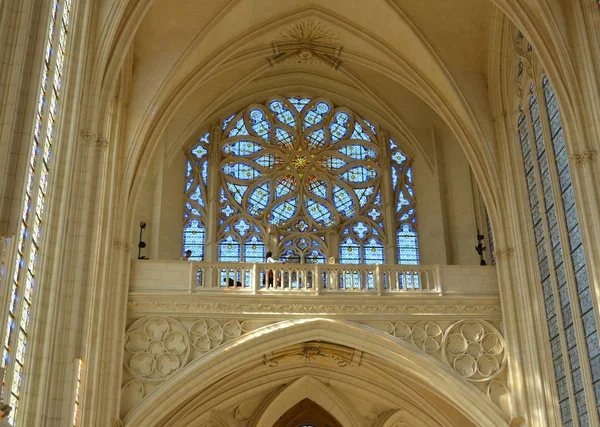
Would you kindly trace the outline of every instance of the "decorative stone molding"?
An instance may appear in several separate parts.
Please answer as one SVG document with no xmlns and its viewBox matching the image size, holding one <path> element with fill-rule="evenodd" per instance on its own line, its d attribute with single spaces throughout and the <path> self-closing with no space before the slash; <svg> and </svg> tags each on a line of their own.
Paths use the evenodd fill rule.
<svg viewBox="0 0 600 427">
<path fill-rule="evenodd" d="M 193 361 L 200 359 L 213 350 L 250 332 L 264 326 L 278 322 L 279 320 L 253 319 L 246 320 L 214 318 L 190 319 L 185 316 L 178 320 L 161 316 L 150 316 L 139 319 L 128 328 L 125 337 L 125 370 L 131 375 L 122 386 L 122 417 L 141 402 L 161 384 Z M 495 379 L 504 369 L 506 362 L 505 342 L 499 331 L 487 321 L 464 319 L 454 323 L 447 321 L 374 321 L 361 323 L 400 339 L 452 367 L 457 373 L 475 384 L 505 411 L 508 389 L 502 381 Z M 360 366 L 364 352 L 352 348 L 321 342 L 306 342 L 282 349 L 263 354 L 263 364 L 269 367 L 276 367 L 288 363 L 308 363 L 329 364 L 337 368 Z"/>
<path fill-rule="evenodd" d="M 485 382 L 494 378 L 503 370 L 506 363 L 506 345 L 502 336 L 489 322 L 481 321 L 462 320 L 449 327 L 444 335 L 442 355 L 443 360 L 459 374 L 472 382 Z"/>
<path fill-rule="evenodd" d="M 206 314 L 233 313 L 257 314 L 274 313 L 299 314 L 352 315 L 370 315 L 425 314 L 429 315 L 442 314 L 465 315 L 501 315 L 501 306 L 497 304 L 465 305 L 466 304 L 450 305 L 422 304 L 374 304 L 370 305 L 362 304 L 304 304 L 300 303 L 288 304 L 247 303 L 193 302 L 163 301 L 129 301 L 128 310 L 133 314 L 137 312 L 201 313 Z"/>
<path fill-rule="evenodd" d="M 571 155 L 569 158 L 575 166 L 581 166 L 587 163 L 592 163 L 596 161 L 597 157 L 597 150 L 587 150 L 577 154 Z"/>
<path fill-rule="evenodd" d="M 287 361 L 299 361 L 310 362 L 319 359 L 333 361 L 335 365 L 339 367 L 358 366 L 362 358 L 362 352 L 346 347 L 319 342 L 308 342 L 290 349 L 263 354 L 263 364 L 271 367 L 275 367 Z"/>
<path fill-rule="evenodd" d="M 267 58 L 269 62 L 272 66 L 285 60 L 294 60 L 300 63 L 312 63 L 319 62 L 336 69 L 340 66 L 341 62 L 339 57 L 342 49 L 342 45 L 331 43 L 337 38 L 323 25 L 314 20 L 304 20 L 285 30 L 280 36 L 280 41 L 273 41 L 273 55 Z"/>
<path fill-rule="evenodd" d="M 137 321 L 129 329 L 125 337 L 125 366 L 134 377 L 151 381 L 162 381 L 174 375 L 187 363 L 190 353 L 190 344 L 188 335 L 180 323 L 173 319 L 165 317 L 149 317 Z"/>
<path fill-rule="evenodd" d="M 507 247 L 509 248 L 499 249 L 494 252 L 495 259 L 498 260 L 507 259 L 511 257 L 514 253 L 514 248 L 512 247 Z"/>
</svg>

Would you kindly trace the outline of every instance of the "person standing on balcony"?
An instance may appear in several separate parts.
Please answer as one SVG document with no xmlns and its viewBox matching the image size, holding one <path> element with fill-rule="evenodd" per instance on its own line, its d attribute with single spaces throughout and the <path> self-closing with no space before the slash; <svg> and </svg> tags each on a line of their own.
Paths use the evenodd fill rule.
<svg viewBox="0 0 600 427">
<path fill-rule="evenodd" d="M 192 251 L 188 249 L 188 250 L 185 251 L 185 255 L 180 258 L 179 260 L 182 261 L 190 261 L 190 259 L 192 255 Z"/>
<path fill-rule="evenodd" d="M 268 251 L 265 256 L 266 256 L 266 263 L 283 263 L 282 261 L 276 260 L 273 257 L 272 251 Z M 273 270 L 269 270 L 267 274 L 268 280 L 268 287 L 273 287 L 274 278 L 274 274 Z"/>
</svg>

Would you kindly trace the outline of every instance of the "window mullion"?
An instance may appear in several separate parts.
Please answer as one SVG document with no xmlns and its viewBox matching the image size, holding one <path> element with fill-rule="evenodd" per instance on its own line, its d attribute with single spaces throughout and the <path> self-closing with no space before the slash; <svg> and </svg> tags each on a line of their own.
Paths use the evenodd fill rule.
<svg viewBox="0 0 600 427">
<path fill-rule="evenodd" d="M 565 368 L 570 365 L 570 356 L 568 353 L 568 349 L 563 317 L 561 309 L 556 273 L 553 263 L 551 241 L 548 222 L 544 200 L 544 195 L 534 127 L 530 108 L 525 108 L 524 112 L 526 116 L 530 146 L 533 158 L 533 163 L 538 201 L 544 233 L 544 243 L 546 250 L 546 254 L 552 287 L 552 292 L 554 300 L 555 313 L 558 325 L 558 333 L 560 338 L 561 350 L 565 372 L 566 381 L 569 392 L 569 403 L 573 425 L 575 427 L 579 425 L 579 420 L 577 416 L 577 409 L 575 404 L 573 382 L 571 370 Z M 558 385 L 556 374 L 556 368 L 554 365 L 554 371 L 555 384 Z M 550 335 L 548 332 L 548 341 L 551 346 Z M 553 355 L 552 359 L 554 363 Z"/>
</svg>

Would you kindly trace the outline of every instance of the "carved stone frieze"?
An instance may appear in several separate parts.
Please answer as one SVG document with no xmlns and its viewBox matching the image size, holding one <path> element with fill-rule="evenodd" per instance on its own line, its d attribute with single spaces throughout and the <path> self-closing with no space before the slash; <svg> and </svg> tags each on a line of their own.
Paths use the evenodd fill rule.
<svg viewBox="0 0 600 427">
<path fill-rule="evenodd" d="M 362 358 L 362 352 L 356 350 L 351 348 L 319 342 L 307 342 L 300 346 L 296 346 L 279 351 L 271 352 L 267 354 L 263 354 L 263 364 L 271 367 L 275 367 L 287 361 L 298 361 L 311 362 L 317 360 L 330 361 L 339 367 L 354 366 L 359 365 Z"/>
<path fill-rule="evenodd" d="M 129 312 L 161 312 L 184 313 L 203 313 L 207 314 L 220 313 L 254 313 L 258 314 L 271 313 L 304 314 L 366 315 L 371 314 L 384 315 L 407 314 L 425 314 L 429 315 L 436 314 L 473 315 L 501 315 L 501 308 L 500 304 L 475 304 L 471 305 L 461 304 L 452 305 L 432 304 L 310 304 L 296 303 L 292 304 L 250 303 L 191 302 L 171 301 L 129 301 L 128 306 Z"/>
</svg>

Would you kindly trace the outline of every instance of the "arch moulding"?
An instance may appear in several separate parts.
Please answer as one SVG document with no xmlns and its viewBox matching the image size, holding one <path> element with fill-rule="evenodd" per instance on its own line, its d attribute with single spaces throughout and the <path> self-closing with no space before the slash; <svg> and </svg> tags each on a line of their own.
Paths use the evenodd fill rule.
<svg viewBox="0 0 600 427">
<path fill-rule="evenodd" d="M 124 420 L 126 427 L 142 426 L 149 427 L 160 425 L 179 407 L 193 399 L 196 394 L 225 376 L 232 375 L 245 365 L 261 360 L 264 354 L 282 348 L 309 341 L 323 341 L 348 347 L 376 356 L 385 360 L 399 372 L 411 378 L 452 406 L 475 425 L 506 426 L 509 420 L 490 399 L 442 363 L 401 341 L 372 328 L 347 321 L 317 318 L 285 321 L 261 328 L 217 349 L 186 368 L 165 383 L 130 413 Z M 294 404 L 299 401 L 295 398 L 286 401 L 283 397 L 293 394 L 303 400 L 303 389 L 310 388 L 312 397 L 317 387 L 324 400 L 318 402 L 345 426 L 360 426 L 359 418 L 340 406 L 330 391 L 322 391 L 325 386 L 312 384 L 310 378 L 303 378 L 290 385 L 288 392 L 282 391 L 266 409 L 272 408 L 275 403 L 280 402 L 278 410 L 265 410 L 252 427 L 267 427 Z"/>
</svg>

